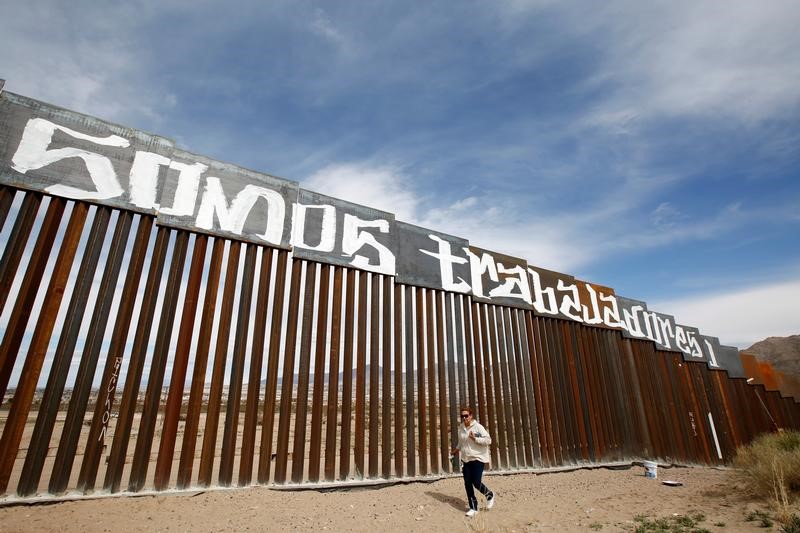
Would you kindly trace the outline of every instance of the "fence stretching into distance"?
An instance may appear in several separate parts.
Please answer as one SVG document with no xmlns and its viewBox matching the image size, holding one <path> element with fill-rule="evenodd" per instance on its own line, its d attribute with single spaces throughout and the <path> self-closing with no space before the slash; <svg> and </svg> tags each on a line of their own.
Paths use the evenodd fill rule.
<svg viewBox="0 0 800 533">
<path fill-rule="evenodd" d="M 179 151 L 164 140 L 5 92 L 0 93 L 0 454 L 0 492 L 7 499 L 45 493 L 160 490 L 198 486 L 339 482 L 448 475 L 455 471 L 448 452 L 455 441 L 459 406 L 472 405 L 492 434 L 492 470 L 511 471 L 653 459 L 684 464 L 720 464 L 730 461 L 736 447 L 778 427 L 800 428 L 800 411 L 794 398 L 750 383 L 737 350 L 609 289 L 528 265 L 526 261 L 472 247 L 465 240 L 401 223 L 388 214 L 295 188 L 288 182 Z M 223 178 L 206 176 L 204 191 L 186 185 L 210 168 Z M 218 194 L 221 182 L 242 184 L 240 195 Z M 290 197 L 295 217 L 283 216 L 281 195 Z M 131 171 L 127 193 L 120 184 L 121 168 Z M 167 183 L 152 191 L 140 186 L 148 179 Z M 172 208 L 158 207 L 168 195 Z"/>
</svg>

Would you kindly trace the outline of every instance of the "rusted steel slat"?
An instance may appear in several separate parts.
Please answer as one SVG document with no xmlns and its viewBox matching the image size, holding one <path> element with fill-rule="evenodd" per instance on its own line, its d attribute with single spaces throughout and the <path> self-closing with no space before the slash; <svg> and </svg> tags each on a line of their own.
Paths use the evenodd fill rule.
<svg viewBox="0 0 800 533">
<path fill-rule="evenodd" d="M 76 379 L 70 399 L 57 451 L 50 482 L 50 492 L 57 493 L 65 490 L 71 474 L 79 438 L 88 402 L 92 389 L 92 383 L 102 345 L 117 282 L 123 261 L 133 218 L 133 214 L 129 212 L 119 212 L 106 263 L 105 269 L 100 285 Z M 102 402 L 101 395 L 106 393 L 106 389 L 99 388 L 97 402 Z M 84 452 L 84 460 L 90 458 Z"/>
<path fill-rule="evenodd" d="M 278 431 L 275 472 L 275 482 L 281 484 L 286 481 L 288 454 L 289 456 L 289 432 L 291 424 L 291 416 L 293 399 L 294 379 L 294 366 L 298 327 L 299 308 L 301 304 L 300 295 L 302 276 L 302 264 L 300 260 L 292 259 L 292 273 L 285 345 L 281 388 L 280 409 L 278 423 Z"/>
<path fill-rule="evenodd" d="M 573 414 L 567 393 L 566 377 L 563 364 L 564 360 L 562 349 L 563 340 L 559 330 L 559 320 L 549 320 L 550 361 L 554 386 L 554 392 L 559 415 L 561 443 L 564 464 L 573 463 L 575 459 L 575 442 L 572 424 Z"/>
<path fill-rule="evenodd" d="M 470 379 L 470 383 L 474 383 L 474 395 L 471 400 L 471 405 L 482 421 L 487 420 L 486 411 L 486 403 L 484 391 L 482 344 L 481 329 L 479 317 L 479 309 L 477 303 L 473 302 L 471 297 L 464 297 L 465 317 L 469 323 L 472 339 L 472 352 L 468 367 L 468 372 L 474 373 L 474 379 Z"/>
<path fill-rule="evenodd" d="M 0 313 L 4 308 L 9 294 L 36 217 L 42 200 L 42 194 L 27 192 L 24 197 L 7 242 L 0 264 Z M 0 395 L 0 402 L 4 399 Z"/>
<path fill-rule="evenodd" d="M 459 387 L 456 380 L 457 370 L 459 364 L 458 350 L 455 348 L 456 340 L 459 336 L 458 334 L 453 334 L 455 319 L 453 309 L 453 303 L 454 295 L 443 292 L 443 297 L 446 301 L 445 318 L 445 329 L 448 336 L 447 349 L 447 378 L 448 402 L 449 408 L 446 413 L 449 421 L 449 434 L 446 439 L 443 432 L 442 444 L 447 446 L 448 457 L 443 457 L 443 464 L 448 466 L 447 470 L 453 472 L 452 465 L 448 465 L 449 450 L 458 445 L 458 423 L 457 425 L 459 404 L 457 391 Z M 461 381 L 461 390 L 464 385 Z"/>
<path fill-rule="evenodd" d="M 518 374 L 525 390 L 524 401 L 525 407 L 523 411 L 524 419 L 524 440 L 526 448 L 526 458 L 528 466 L 541 466 L 541 454 L 539 446 L 538 425 L 536 414 L 536 406 L 530 361 L 529 340 L 525 326 L 525 310 L 515 310 L 513 314 L 513 325 L 514 335 L 518 340 L 519 354 L 516 360 Z"/>
<path fill-rule="evenodd" d="M 156 242 L 152 252 L 151 261 L 131 356 L 110 455 L 104 481 L 104 489 L 117 492 L 120 486 L 135 412 L 137 405 L 142 374 L 162 275 L 169 238 L 170 229 L 160 227 L 157 231 Z"/>
<path fill-rule="evenodd" d="M 339 394 L 339 370 L 340 348 L 340 338 L 342 319 L 342 297 L 343 269 L 339 267 L 334 267 L 334 281 L 333 300 L 331 316 L 331 348 L 328 367 L 329 371 L 326 424 L 325 459 L 325 481 L 332 481 L 335 477 L 336 453 L 337 425 Z"/>
<path fill-rule="evenodd" d="M 9 187 L 0 186 L 0 230 L 2 229 L 14 199 L 15 194 L 15 190 Z"/>
<path fill-rule="evenodd" d="M 582 461 L 588 461 L 590 457 L 588 446 L 590 438 L 586 436 L 591 430 L 589 419 L 588 406 L 584 394 L 586 387 L 585 381 L 581 372 L 582 368 L 580 353 L 576 353 L 576 328 L 570 328 L 563 322 L 561 328 L 564 341 L 566 364 L 569 375 L 570 391 L 573 403 L 576 407 L 576 419 L 580 443 L 581 457 Z"/>
<path fill-rule="evenodd" d="M 26 496 L 36 492 L 51 439 L 56 418 L 75 349 L 76 344 L 101 251 L 110 216 L 110 209 L 102 207 L 97 209 L 92 225 L 66 314 L 46 386 L 39 405 L 37 419 L 31 436 L 27 444 L 27 452 L 17 491 L 20 496 Z M 70 465 L 73 458 L 69 457 Z"/>
<path fill-rule="evenodd" d="M 425 335 L 424 300 L 423 289 L 415 287 L 416 297 L 416 306 L 415 310 L 416 316 L 417 362 L 417 410 L 418 432 L 418 452 L 420 475 L 428 475 L 428 457 L 427 434 L 428 429 L 427 424 L 427 411 L 425 390 L 426 386 L 425 370 L 426 366 L 425 357 Z"/>
<path fill-rule="evenodd" d="M 524 311 L 525 323 L 529 345 L 530 362 L 525 363 L 530 365 L 536 408 L 536 416 L 538 424 L 539 450 L 540 448 L 542 466 L 549 466 L 552 462 L 553 447 L 551 437 L 552 433 L 550 429 L 551 425 L 546 397 L 545 379 L 541 359 L 541 341 L 539 329 L 539 318 L 534 316 L 531 311 Z"/>
<path fill-rule="evenodd" d="M 403 353 L 404 337 L 402 304 L 403 292 L 403 287 L 393 281 L 393 295 L 394 355 L 394 372 L 393 377 L 394 387 L 393 391 L 394 453 L 394 475 L 398 477 L 404 476 L 403 450 L 403 437 L 404 425 L 403 400 L 404 396 L 403 385 Z"/>
<path fill-rule="evenodd" d="M 394 368 L 393 377 L 392 402 L 394 439 L 393 443 L 394 465 L 394 476 L 403 477 L 405 473 L 403 460 L 404 452 L 403 442 L 404 432 L 404 417 L 403 364 L 403 351 L 404 339 L 402 302 L 403 294 L 403 287 L 392 279 L 393 293 L 393 336 L 394 341 L 393 348 L 393 362 Z"/>
<path fill-rule="evenodd" d="M 665 398 L 667 404 L 669 416 L 669 423 L 671 427 L 670 435 L 671 445 L 670 455 L 676 460 L 685 460 L 686 452 L 684 446 L 683 437 L 681 429 L 681 411 L 680 406 L 673 393 L 672 382 L 672 354 L 664 352 L 659 354 L 658 361 L 661 373 L 661 379 L 660 388 Z"/>
<path fill-rule="evenodd" d="M 0 441 L 0 493 L 5 492 L 14 464 L 52 332 L 88 211 L 88 204 L 79 203 L 74 206 L 67 226 L 50 281 L 16 389 Z M 26 278 L 33 271 L 43 270 L 60 217 L 55 217 L 44 222 L 48 227 L 43 226 L 39 241 L 43 246 L 43 257 L 31 258 L 31 268 L 26 274 Z M 16 321 L 19 329 L 11 330 L 10 323 L 2 347 L 3 355 L 8 356 L 4 362 L 14 364 L 27 317 L 23 320 Z M 15 306 L 14 311 L 27 315 L 32 311 L 25 297 L 24 307 Z M 8 373 L 4 375 L 3 388 L 4 393 L 11 373 L 10 368 Z M 52 211 L 53 215 L 60 214 L 63 210 L 57 207 Z M 37 284 L 31 281 L 29 289 L 34 289 Z M 42 243 L 42 236 L 48 240 Z M 21 487 L 26 482 L 23 478 Z M 31 305 L 34 298 L 30 298 Z M 10 332 L 12 337 L 8 339 Z"/>
<path fill-rule="evenodd" d="M 153 218 L 140 216 L 135 240 L 131 255 L 128 261 L 128 267 L 110 345 L 107 354 L 97 400 L 95 404 L 91 425 L 85 448 L 78 481 L 78 489 L 86 492 L 94 489 L 101 455 L 105 447 L 105 437 L 113 405 L 125 347 L 145 259 L 153 223 Z M 64 448 L 63 457 L 73 457 L 79 434 L 73 423 L 68 430 L 72 432 L 66 441 L 63 436 L 59 452 Z M 70 475 L 59 470 L 54 472 L 50 482 L 50 492 L 57 493 L 65 490 Z M 116 252 L 124 257 L 124 245 Z M 105 328 L 98 326 L 98 334 L 102 335 Z M 91 373 L 87 371 L 87 378 L 91 379 Z M 77 421 L 83 417 L 76 414 Z"/>
<path fill-rule="evenodd" d="M 165 490 L 169 485 L 169 480 L 171 472 L 181 405 L 183 398 L 184 387 L 197 305 L 208 238 L 204 235 L 198 235 L 195 240 L 183 309 L 176 350 L 173 362 L 169 388 L 164 410 L 164 416 L 154 478 L 154 486 L 156 490 Z"/>
<path fill-rule="evenodd" d="M 29 259 L 25 274 L 11 314 L 8 321 L 2 343 L 0 347 L 0 404 L 2 404 L 30 315 L 56 235 L 67 201 L 59 198 L 53 198 L 49 205 L 37 239 L 36 244 Z M 3 290 L 5 298 L 7 293 Z"/>
<path fill-rule="evenodd" d="M 619 454 L 621 458 L 628 458 L 632 456 L 631 444 L 633 443 L 635 433 L 630 413 L 631 411 L 629 397 L 630 395 L 625 383 L 625 377 L 622 365 L 622 355 L 617 338 L 621 336 L 621 333 L 611 330 L 605 330 L 604 335 L 607 348 L 612 357 L 610 358 L 611 372 L 614 379 L 616 395 L 616 403 L 621 423 L 621 438 Z"/>
<path fill-rule="evenodd" d="M 468 360 L 465 345 L 463 311 L 463 295 L 452 295 L 452 299 L 448 308 L 453 317 L 455 328 L 455 342 L 453 360 L 456 367 L 456 377 L 458 385 L 457 401 L 453 403 L 454 412 L 452 418 L 457 432 L 459 410 L 463 406 L 468 405 L 468 391 L 470 384 L 467 380 L 465 368 Z"/>
<path fill-rule="evenodd" d="M 231 321 L 235 295 L 241 244 L 237 241 L 231 241 L 229 245 L 223 296 L 218 325 L 211 382 L 208 399 L 208 405 L 205 423 L 202 448 L 198 476 L 198 484 L 202 486 L 209 486 L 211 482 L 218 434 L 219 415 L 220 416 L 225 368 L 228 356 L 228 349 L 231 326 Z"/>
<path fill-rule="evenodd" d="M 507 424 L 506 415 L 503 407 L 502 372 L 499 361 L 498 348 L 498 338 L 496 324 L 496 305 L 484 305 L 484 314 L 483 318 L 487 324 L 488 335 L 490 342 L 486 353 L 488 356 L 485 361 L 489 360 L 491 368 L 491 377 L 487 376 L 487 381 L 492 380 L 494 395 L 490 396 L 487 389 L 487 399 L 492 397 L 495 419 L 495 423 L 490 423 L 497 438 L 498 442 L 498 449 L 500 460 L 498 464 L 502 469 L 510 466 L 508 454 L 511 443 L 507 436 Z"/>
<path fill-rule="evenodd" d="M 392 362 L 392 287 L 392 279 L 388 276 L 383 276 L 383 289 L 382 293 L 383 303 L 382 324 L 383 350 L 382 357 L 383 361 L 382 378 L 382 404 L 381 423 L 382 434 L 381 438 L 382 476 L 388 479 L 391 475 L 391 464 L 392 444 L 391 440 L 392 422 L 392 406 L 391 402 L 392 384 L 391 366 Z"/>
<path fill-rule="evenodd" d="M 249 373 L 244 425 L 238 479 L 238 486 L 244 486 L 249 485 L 252 479 L 255 450 L 255 441 L 258 418 L 258 411 L 260 396 L 260 379 L 264 356 L 264 346 L 271 279 L 271 273 L 273 250 L 268 248 L 261 247 L 262 254 L 259 275 L 259 284 L 255 316 L 253 340 Z"/>
<path fill-rule="evenodd" d="M 367 282 L 368 274 L 364 272 L 359 272 L 358 326 L 356 354 L 356 381 L 354 439 L 354 463 L 356 477 L 360 479 L 365 478 L 365 441 L 366 385 L 367 343 L 366 326 L 368 309 L 367 308 Z"/>
<path fill-rule="evenodd" d="M 372 273 L 371 278 L 370 323 L 369 392 L 369 453 L 368 474 L 370 478 L 378 477 L 379 463 L 378 459 L 379 431 L 379 406 L 380 400 L 379 396 L 380 360 L 379 350 L 380 346 L 380 318 L 379 293 L 380 282 L 379 275 Z"/>
<path fill-rule="evenodd" d="M 436 306 L 437 360 L 439 417 L 438 434 L 441 470 L 450 473 L 449 453 L 451 448 L 447 391 L 447 367 L 445 361 L 445 353 L 444 341 L 446 334 L 446 324 L 444 320 L 444 307 L 443 292 L 436 291 L 434 295 Z"/>
<path fill-rule="evenodd" d="M 406 431 L 406 475 L 411 476 L 416 475 L 416 449 L 415 442 L 416 420 L 414 414 L 414 340 L 413 335 L 414 327 L 413 304 L 413 287 L 406 286 L 402 289 L 405 316 L 403 334 L 405 350 L 405 409 Z"/>
<path fill-rule="evenodd" d="M 611 440 L 610 456 L 614 461 L 622 458 L 621 454 L 624 430 L 622 421 L 624 411 L 619 402 L 620 398 L 617 387 L 617 375 L 614 371 L 612 361 L 618 356 L 609 348 L 605 334 L 609 331 L 603 328 L 591 327 L 592 339 L 597 351 L 600 369 L 600 375 L 604 385 L 603 389 L 606 402 L 608 424 Z"/>
<path fill-rule="evenodd" d="M 510 323 L 510 309 L 498 305 L 495 310 L 495 318 L 498 329 L 498 334 L 501 374 L 501 378 L 503 382 L 503 394 L 509 446 L 510 467 L 517 468 L 524 465 L 522 430 L 521 426 L 522 420 L 513 414 L 519 413 L 522 407 L 522 403 L 520 399 L 514 360 L 515 358 Z"/>
<path fill-rule="evenodd" d="M 496 399 L 492 379 L 492 370 L 491 360 L 495 342 L 490 342 L 490 338 L 488 326 L 488 305 L 475 303 L 478 314 L 477 321 L 480 327 L 480 335 L 482 342 L 481 350 L 482 354 L 481 366 L 475 370 L 482 372 L 485 389 L 485 403 L 484 407 L 485 419 L 480 420 L 488 429 L 494 437 L 496 444 L 491 447 L 491 462 L 501 468 L 506 466 L 506 461 L 501 462 L 500 457 L 501 449 L 505 454 L 505 446 L 504 427 L 498 425 L 495 418 L 496 408 Z"/>
<path fill-rule="evenodd" d="M 565 416 L 563 410 L 563 403 L 560 399 L 560 390 L 558 376 L 558 369 L 556 365 L 557 350 L 552 329 L 555 321 L 546 317 L 542 322 L 542 329 L 546 346 L 543 352 L 544 367 L 547 375 L 548 393 L 550 397 L 551 416 L 554 420 L 553 426 L 554 448 L 557 465 L 565 465 L 568 461 L 568 453 L 566 432 L 564 422 Z"/>
<path fill-rule="evenodd" d="M 615 459 L 616 440 L 615 436 L 614 419 L 614 413 L 612 409 L 609 394 L 612 386 L 610 377 L 608 374 L 605 363 L 607 356 L 599 345 L 598 340 L 599 329 L 586 326 L 581 326 L 588 343 L 588 347 L 594 357 L 598 388 L 597 386 L 599 407 L 601 412 L 601 427 L 603 427 L 606 447 L 606 457 L 609 459 Z"/>
<path fill-rule="evenodd" d="M 556 344 L 558 353 L 557 357 L 558 373 L 560 383 L 559 388 L 566 416 L 565 420 L 568 433 L 569 453 L 571 462 L 576 463 L 581 459 L 580 434 L 578 427 L 579 417 L 579 407 L 575 404 L 573 395 L 571 393 L 571 377 L 566 352 L 566 345 L 565 332 L 563 328 L 564 321 L 559 321 L 554 323 L 554 337 Z M 570 324 L 566 327 L 576 327 Z"/>
<path fill-rule="evenodd" d="M 230 370 L 230 378 L 220 460 L 219 481 L 220 485 L 225 486 L 231 485 L 233 477 L 233 464 L 235 458 L 239 424 L 247 339 L 250 326 L 250 318 L 257 251 L 256 245 L 248 244 L 245 253 L 245 262 L 240 285 L 239 307 L 233 353 Z"/>
<path fill-rule="evenodd" d="M 173 252 L 156 339 L 141 418 L 128 487 L 128 491 L 135 492 L 143 488 L 149 466 L 153 439 L 159 408 L 170 342 L 173 330 L 182 274 L 184 269 L 189 236 L 187 231 L 177 231 Z"/>
<path fill-rule="evenodd" d="M 515 433 L 518 462 L 519 466 L 528 466 L 532 465 L 530 433 L 530 421 L 527 398 L 526 385 L 521 365 L 519 330 L 515 328 L 517 309 L 507 308 L 503 314 L 505 335 L 507 340 L 509 375 L 511 379 L 511 392 L 515 405 L 512 407 L 516 413 L 515 419 Z"/>
<path fill-rule="evenodd" d="M 641 386 L 638 373 L 633 349 L 634 343 L 632 340 L 622 338 L 621 340 L 625 362 L 629 378 L 628 385 L 632 393 L 635 409 L 638 432 L 638 440 L 640 448 L 644 454 L 652 453 L 653 445 L 650 436 L 644 397 Z"/>
<path fill-rule="evenodd" d="M 477 347 L 479 343 L 477 341 L 477 331 L 473 332 L 475 326 L 472 320 L 471 301 L 471 297 L 459 295 L 461 303 L 461 315 L 463 322 L 465 349 L 465 355 L 464 366 L 466 367 L 467 379 L 466 401 L 465 405 L 475 408 L 477 400 L 476 363 L 475 351 L 480 348 L 473 349 L 473 345 Z"/>
<path fill-rule="evenodd" d="M 605 448 L 603 434 L 603 430 L 599 416 L 599 404 L 597 398 L 598 385 L 594 371 L 595 360 L 587 346 L 585 337 L 580 327 L 569 328 L 573 333 L 577 355 L 576 359 L 580 361 L 581 379 L 583 386 L 581 397 L 585 410 L 585 430 L 587 434 L 587 452 L 591 461 L 600 461 L 604 455 Z"/>
<path fill-rule="evenodd" d="M 309 458 L 309 481 L 318 481 L 321 458 L 322 417 L 323 406 L 326 351 L 328 317 L 328 305 L 330 278 L 330 265 L 321 265 L 320 285 L 318 303 L 314 373 L 312 408 L 312 415 Z M 331 346 L 339 339 L 338 334 L 335 338 L 331 337 Z"/>
<path fill-rule="evenodd" d="M 738 418 L 735 408 L 736 406 L 731 397 L 730 390 L 730 384 L 727 375 L 724 371 L 712 371 L 711 373 L 714 384 L 717 388 L 719 397 L 721 401 L 725 413 L 725 417 L 730 433 L 731 443 L 734 449 L 740 447 L 743 442 L 738 428 L 736 422 Z"/>
<path fill-rule="evenodd" d="M 297 393 L 295 408 L 295 414 L 292 453 L 292 469 L 291 478 L 292 482 L 298 483 L 302 480 L 305 464 L 306 427 L 307 421 L 309 380 L 313 327 L 313 320 L 316 274 L 321 264 L 308 262 L 306 269 L 306 276 L 303 307 L 300 352 Z"/>
<path fill-rule="evenodd" d="M 177 480 L 178 489 L 190 486 L 195 455 L 202 404 L 205 387 L 206 374 L 213 324 L 217 301 L 218 288 L 224 249 L 224 240 L 215 237 L 213 244 L 206 283 L 206 287 L 196 350 L 191 387 L 186 416 Z"/>
<path fill-rule="evenodd" d="M 427 351 L 426 355 L 427 369 L 428 411 L 428 430 L 431 473 L 438 473 L 440 470 L 439 454 L 437 453 L 438 445 L 437 404 L 436 389 L 437 389 L 436 370 L 435 335 L 434 328 L 435 323 L 434 298 L 434 291 L 431 289 L 426 289 L 426 343 Z"/>
<path fill-rule="evenodd" d="M 268 482 L 270 477 L 273 445 L 273 436 L 278 376 L 278 366 L 281 349 L 280 343 L 287 274 L 288 252 L 281 250 L 278 254 L 275 278 L 274 299 L 269 340 L 269 355 L 267 366 L 264 406 L 262 416 L 262 429 L 259 452 L 258 482 L 264 484 Z"/>
<path fill-rule="evenodd" d="M 353 354 L 354 347 L 353 342 L 355 323 L 355 270 L 349 269 L 347 273 L 345 311 L 345 324 L 343 366 L 342 405 L 342 423 L 340 447 L 340 479 L 344 480 L 349 477 L 350 471 L 352 404 Z"/>
</svg>

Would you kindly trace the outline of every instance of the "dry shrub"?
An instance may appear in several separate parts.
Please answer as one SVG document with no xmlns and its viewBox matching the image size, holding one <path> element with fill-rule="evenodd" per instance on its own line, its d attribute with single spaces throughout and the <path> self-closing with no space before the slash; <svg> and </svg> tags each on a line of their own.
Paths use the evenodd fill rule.
<svg viewBox="0 0 800 533">
<path fill-rule="evenodd" d="M 734 463 L 742 475 L 743 480 L 755 494 L 765 499 L 771 500 L 776 503 L 786 505 L 800 494 L 800 432 L 794 431 L 782 431 L 780 432 L 761 435 L 749 444 L 738 449 Z"/>
</svg>

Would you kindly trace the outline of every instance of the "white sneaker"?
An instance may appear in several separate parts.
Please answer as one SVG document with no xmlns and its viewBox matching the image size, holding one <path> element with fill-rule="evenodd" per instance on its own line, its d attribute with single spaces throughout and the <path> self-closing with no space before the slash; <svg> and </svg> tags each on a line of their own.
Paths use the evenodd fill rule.
<svg viewBox="0 0 800 533">
<path fill-rule="evenodd" d="M 496 500 L 496 494 L 493 494 L 491 499 L 488 499 L 487 502 L 487 509 L 491 509 L 494 505 Z"/>
<path fill-rule="evenodd" d="M 476 510 L 472 509 L 468 509 L 465 514 L 465 516 L 470 517 L 476 516 L 475 515 L 479 512 Z"/>
</svg>

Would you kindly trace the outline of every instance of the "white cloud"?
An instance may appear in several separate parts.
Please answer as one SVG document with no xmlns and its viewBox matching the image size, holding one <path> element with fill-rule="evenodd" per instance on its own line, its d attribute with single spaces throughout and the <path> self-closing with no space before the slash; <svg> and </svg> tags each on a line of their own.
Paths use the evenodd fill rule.
<svg viewBox="0 0 800 533">
<path fill-rule="evenodd" d="M 691 297 L 648 303 L 648 308 L 674 315 L 679 323 L 697 327 L 705 334 L 719 337 L 722 343 L 744 348 L 769 336 L 785 336 L 800 333 L 800 279 L 744 288 L 724 293 L 708 294 L 699 294 Z"/>
<path fill-rule="evenodd" d="M 354 163 L 352 164 L 335 164 L 324 167 L 303 181 L 303 186 L 311 190 L 358 204 L 394 213 L 397 219 L 412 222 L 417 220 L 417 211 L 420 199 L 410 187 L 410 182 L 399 169 L 389 166 L 373 166 L 368 164 Z"/>
<path fill-rule="evenodd" d="M 659 4 L 635 2 L 611 3 L 593 15 L 595 31 L 605 34 L 605 58 L 593 83 L 614 85 L 615 95 L 599 106 L 587 122 L 627 125 L 634 117 L 651 118 L 659 116 L 693 115 L 734 117 L 745 122 L 753 122 L 781 116 L 800 101 L 800 57 L 796 52 L 800 44 L 800 34 L 796 30 L 796 22 L 800 16 L 800 3 L 789 1 L 758 2 L 733 1 L 722 4 L 715 2 L 672 2 Z M 586 25 L 585 18 L 573 12 L 570 18 L 572 25 Z"/>
</svg>

